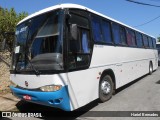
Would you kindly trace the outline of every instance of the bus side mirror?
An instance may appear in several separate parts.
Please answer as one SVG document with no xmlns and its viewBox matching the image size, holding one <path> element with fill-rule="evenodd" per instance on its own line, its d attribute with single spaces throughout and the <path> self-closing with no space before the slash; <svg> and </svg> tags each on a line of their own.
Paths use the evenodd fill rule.
<svg viewBox="0 0 160 120">
<path fill-rule="evenodd" d="M 77 24 L 71 24 L 70 30 L 71 32 L 71 36 L 73 40 L 77 40 L 78 36 L 78 29 Z"/>
<path fill-rule="evenodd" d="M 2 43 L 1 41 L 0 47 L 0 51 L 4 51 L 6 47 L 6 39 L 4 39 Z"/>
</svg>

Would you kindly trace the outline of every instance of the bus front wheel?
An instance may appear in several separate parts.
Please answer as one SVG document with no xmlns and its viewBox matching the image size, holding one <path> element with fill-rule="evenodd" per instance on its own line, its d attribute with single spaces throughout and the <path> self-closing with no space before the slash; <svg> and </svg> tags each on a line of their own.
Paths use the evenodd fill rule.
<svg viewBox="0 0 160 120">
<path fill-rule="evenodd" d="M 114 91 L 113 88 L 114 87 L 112 79 L 110 75 L 105 75 L 105 77 L 104 75 L 100 81 L 99 88 L 99 98 L 100 102 L 104 102 L 108 100 L 112 97 L 113 91 Z"/>
</svg>

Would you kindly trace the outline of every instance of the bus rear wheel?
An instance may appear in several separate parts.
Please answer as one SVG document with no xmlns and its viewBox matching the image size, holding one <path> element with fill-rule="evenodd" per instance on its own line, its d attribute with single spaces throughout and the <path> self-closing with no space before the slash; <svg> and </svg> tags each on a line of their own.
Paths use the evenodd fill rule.
<svg viewBox="0 0 160 120">
<path fill-rule="evenodd" d="M 99 88 L 99 98 L 100 102 L 104 102 L 108 100 L 112 97 L 113 91 L 114 91 L 113 88 L 114 87 L 112 79 L 110 75 L 105 75 L 105 77 L 104 75 L 100 81 Z"/>
<path fill-rule="evenodd" d="M 151 62 L 150 61 L 149 68 L 149 74 L 150 76 L 153 72 L 153 66 Z"/>
</svg>

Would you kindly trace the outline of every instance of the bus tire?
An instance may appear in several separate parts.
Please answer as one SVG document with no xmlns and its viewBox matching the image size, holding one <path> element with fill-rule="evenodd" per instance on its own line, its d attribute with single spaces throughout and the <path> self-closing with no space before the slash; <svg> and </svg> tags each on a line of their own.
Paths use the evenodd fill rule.
<svg viewBox="0 0 160 120">
<path fill-rule="evenodd" d="M 153 67 L 152 62 L 150 62 L 149 67 L 149 74 L 150 76 L 153 72 Z"/>
<path fill-rule="evenodd" d="M 105 75 L 101 78 L 99 86 L 99 100 L 100 102 L 104 102 L 110 99 L 112 96 L 114 89 L 114 87 L 112 79 L 110 75 Z"/>
</svg>

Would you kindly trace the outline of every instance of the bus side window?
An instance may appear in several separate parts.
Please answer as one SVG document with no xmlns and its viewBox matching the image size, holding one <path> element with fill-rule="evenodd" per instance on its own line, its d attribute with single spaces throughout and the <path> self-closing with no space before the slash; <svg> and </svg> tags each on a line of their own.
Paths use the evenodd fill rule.
<svg viewBox="0 0 160 120">
<path fill-rule="evenodd" d="M 136 32 L 136 38 L 137 46 L 141 48 L 142 46 L 143 48 L 143 43 L 142 34 L 138 32 Z"/>
<path fill-rule="evenodd" d="M 102 39 L 102 35 L 101 28 L 100 19 L 98 17 L 94 17 L 93 15 L 92 20 L 92 25 L 94 40 L 95 42 L 99 42 L 104 41 Z"/>
<path fill-rule="evenodd" d="M 152 44 L 152 40 L 151 37 L 148 37 L 149 44 L 149 48 L 153 48 Z"/>
<path fill-rule="evenodd" d="M 136 42 L 135 35 L 134 31 L 130 29 L 127 29 L 127 41 L 129 46 L 136 46 Z"/>
<path fill-rule="evenodd" d="M 156 39 L 152 38 L 152 40 L 153 48 L 156 49 Z"/>
<path fill-rule="evenodd" d="M 76 49 L 72 49 L 72 50 L 69 56 L 70 65 L 70 69 L 82 68 L 83 67 L 88 66 L 90 59 L 90 45 L 89 43 L 90 39 L 89 30 L 84 29 L 82 28 L 78 28 L 78 32 L 79 30 L 78 34 L 79 38 L 78 36 L 78 40 L 72 41 L 70 41 L 70 48 L 74 48 Z M 73 44 L 74 43 L 76 44 Z"/>
<path fill-rule="evenodd" d="M 145 49 L 146 47 L 147 49 L 149 45 L 148 44 L 148 37 L 145 35 L 143 35 L 143 40 Z"/>
<path fill-rule="evenodd" d="M 111 35 L 111 29 L 110 22 L 108 21 L 103 20 L 102 23 L 102 28 L 104 41 L 106 43 L 113 43 Z"/>
<path fill-rule="evenodd" d="M 82 29 L 81 31 L 81 35 L 82 47 L 83 53 L 90 53 L 89 42 L 90 41 L 89 38 L 89 31 Z"/>
<path fill-rule="evenodd" d="M 127 44 L 126 35 L 125 28 L 121 26 L 120 27 L 120 35 L 121 43 L 122 45 L 126 45 Z"/>
<path fill-rule="evenodd" d="M 120 35 L 120 31 L 119 33 L 120 29 L 119 31 L 120 28 L 118 24 L 114 23 L 112 25 L 113 36 L 115 44 L 121 44 Z"/>
<path fill-rule="evenodd" d="M 126 39 L 126 35 L 125 28 L 121 26 L 117 25 L 119 24 L 114 23 L 112 24 L 113 36 L 115 44 L 124 45 L 128 44 L 127 43 Z"/>
<path fill-rule="evenodd" d="M 88 65 L 90 60 L 90 49 L 89 45 L 90 47 L 89 43 L 90 39 L 89 32 L 90 31 L 82 28 L 81 28 L 80 29 L 80 38 L 79 36 L 80 42 L 80 54 L 79 52 L 76 56 L 76 67 L 79 68 L 84 67 Z"/>
</svg>

